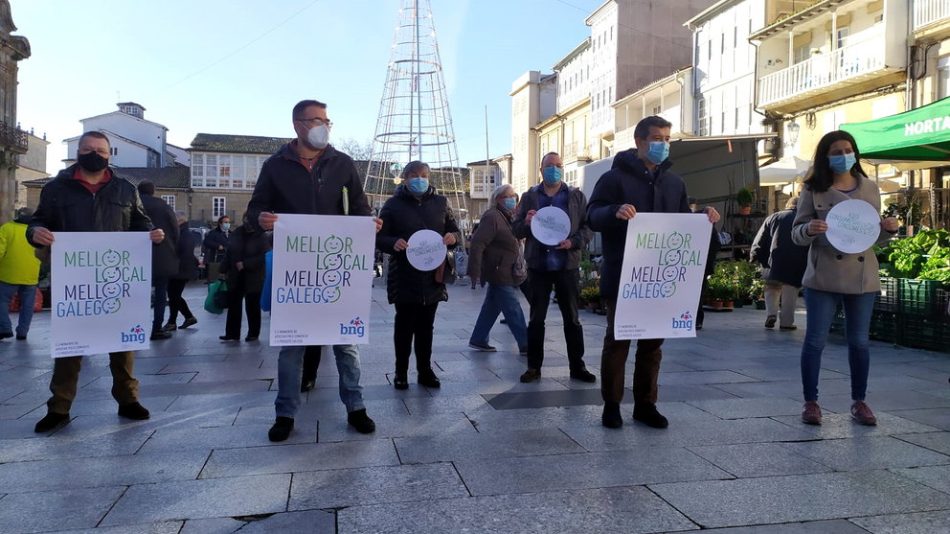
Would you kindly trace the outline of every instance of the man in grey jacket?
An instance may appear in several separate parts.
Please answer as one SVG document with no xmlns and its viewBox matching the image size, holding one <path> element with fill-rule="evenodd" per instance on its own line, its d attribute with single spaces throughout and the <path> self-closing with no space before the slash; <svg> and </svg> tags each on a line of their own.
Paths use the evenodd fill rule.
<svg viewBox="0 0 950 534">
<path fill-rule="evenodd" d="M 525 193 L 512 226 L 515 237 L 525 239 L 525 259 L 527 263 L 530 300 L 530 317 L 528 325 L 528 368 L 520 378 L 523 383 L 533 382 L 540 378 L 544 354 L 545 321 L 550 301 L 550 294 L 553 288 L 563 318 L 571 378 L 593 383 L 597 378 L 587 370 L 583 361 L 584 349 L 583 330 L 578 318 L 579 274 L 578 269 L 582 251 L 593 237 L 586 220 L 586 195 L 580 190 L 562 182 L 563 170 L 561 156 L 551 151 L 541 159 L 542 182 Z M 569 235 L 556 246 L 547 246 L 536 239 L 530 229 L 531 221 L 538 210 L 551 205 L 563 210 L 569 217 L 571 226 Z"/>
</svg>

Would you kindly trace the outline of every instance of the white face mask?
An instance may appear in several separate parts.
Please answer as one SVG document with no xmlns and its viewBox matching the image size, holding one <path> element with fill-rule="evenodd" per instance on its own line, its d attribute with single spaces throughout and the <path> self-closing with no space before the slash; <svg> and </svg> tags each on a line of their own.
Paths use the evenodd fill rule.
<svg viewBox="0 0 950 534">
<path fill-rule="evenodd" d="M 329 130 L 328 126 L 324 124 L 324 125 L 315 126 L 308 131 L 307 140 L 312 147 L 318 149 L 323 149 L 328 145 L 329 137 Z"/>
</svg>

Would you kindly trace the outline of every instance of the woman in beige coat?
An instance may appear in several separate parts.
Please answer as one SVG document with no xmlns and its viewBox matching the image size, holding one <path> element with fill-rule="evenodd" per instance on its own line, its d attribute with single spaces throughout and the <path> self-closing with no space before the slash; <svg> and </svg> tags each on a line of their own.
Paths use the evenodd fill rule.
<svg viewBox="0 0 950 534">
<path fill-rule="evenodd" d="M 865 402 L 869 365 L 869 330 L 875 296 L 880 292 L 879 266 L 872 248 L 852 255 L 836 250 L 824 235 L 828 228 L 825 220 L 829 212 L 836 204 L 851 199 L 865 200 L 880 212 L 880 192 L 876 184 L 867 178 L 858 162 L 860 155 L 854 138 L 844 130 L 827 133 L 820 141 L 816 150 L 811 174 L 806 180 L 793 225 L 792 238 L 797 245 L 809 246 L 808 260 L 802 284 L 805 288 L 805 300 L 807 311 L 807 328 L 801 354 L 801 369 L 805 404 L 801 419 L 807 424 L 821 424 L 821 412 L 818 403 L 818 381 L 822 353 L 838 304 L 842 302 L 845 313 L 853 405 L 850 413 L 859 424 L 876 425 L 876 417 Z M 878 242 L 887 241 L 897 232 L 898 222 L 892 217 L 882 219 Z"/>
</svg>

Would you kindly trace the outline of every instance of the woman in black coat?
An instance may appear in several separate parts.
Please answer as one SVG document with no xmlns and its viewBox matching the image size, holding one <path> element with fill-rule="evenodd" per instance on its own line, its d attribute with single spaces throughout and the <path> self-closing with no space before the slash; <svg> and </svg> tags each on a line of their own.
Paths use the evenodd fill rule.
<svg viewBox="0 0 950 534">
<path fill-rule="evenodd" d="M 186 328 L 198 322 L 183 297 L 183 292 L 188 282 L 197 278 L 199 262 L 194 252 L 197 245 L 197 239 L 188 227 L 186 215 L 182 212 L 176 212 L 179 228 L 179 237 L 177 249 L 178 266 L 178 272 L 170 277 L 168 285 L 168 300 L 170 313 L 169 318 L 164 327 L 164 331 L 174 331 L 180 328 Z M 179 312 L 183 315 L 185 320 L 180 327 L 176 324 Z"/>
<path fill-rule="evenodd" d="M 224 341 L 240 341 L 242 314 L 241 305 L 243 300 L 247 314 L 248 333 L 244 341 L 256 341 L 260 335 L 261 321 L 260 299 L 265 275 L 265 254 L 270 248 L 270 242 L 264 231 L 248 219 L 245 213 L 242 225 L 232 232 L 229 238 L 226 258 L 223 268 L 226 274 L 228 293 L 228 306 L 225 335 L 218 337 Z"/>
<path fill-rule="evenodd" d="M 424 272 L 416 269 L 409 263 L 406 253 L 409 238 L 416 232 L 425 229 L 434 231 L 443 236 L 443 242 L 451 248 L 461 241 L 460 231 L 445 196 L 437 194 L 435 189 L 429 185 L 429 165 L 420 161 L 412 161 L 404 168 L 402 174 L 403 182 L 383 207 L 379 215 L 383 222 L 382 230 L 377 234 L 377 248 L 385 253 L 391 254 L 387 284 L 388 299 L 395 307 L 394 341 L 396 360 L 396 370 L 393 384 L 396 389 L 408 389 L 408 365 L 414 339 L 419 384 L 434 388 L 440 387 L 440 382 L 431 368 L 431 358 L 434 320 L 439 302 L 448 300 L 446 285 L 437 276 L 440 270 Z"/>
</svg>

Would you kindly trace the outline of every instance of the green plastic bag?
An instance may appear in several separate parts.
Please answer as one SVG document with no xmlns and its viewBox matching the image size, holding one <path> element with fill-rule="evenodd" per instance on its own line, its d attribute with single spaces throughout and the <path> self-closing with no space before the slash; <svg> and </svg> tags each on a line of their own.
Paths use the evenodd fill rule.
<svg viewBox="0 0 950 534">
<path fill-rule="evenodd" d="M 221 314 L 227 307 L 227 294 L 228 290 L 227 283 L 223 280 L 217 280 L 210 283 L 208 289 L 208 294 L 205 300 L 204 308 L 207 312 L 215 314 Z"/>
</svg>

